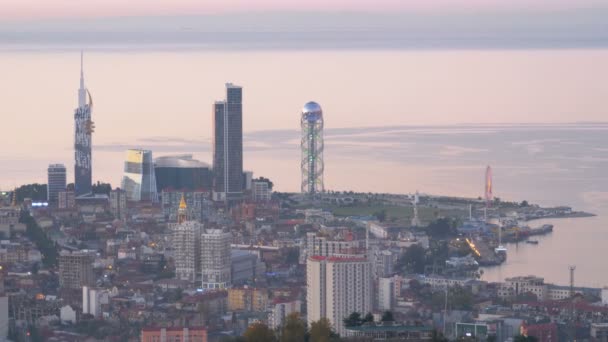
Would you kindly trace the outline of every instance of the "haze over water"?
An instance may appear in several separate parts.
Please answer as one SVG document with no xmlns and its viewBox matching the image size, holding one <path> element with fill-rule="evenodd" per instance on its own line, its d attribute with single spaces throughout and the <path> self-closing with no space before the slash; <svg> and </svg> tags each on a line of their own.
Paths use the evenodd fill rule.
<svg viewBox="0 0 608 342">
<path fill-rule="evenodd" d="M 592 286 L 608 285 L 605 262 L 608 252 L 601 248 L 608 240 L 608 124 L 568 123 L 605 121 L 607 92 L 604 82 L 608 77 L 608 49 L 514 50 L 280 51 L 153 50 L 137 51 L 95 48 L 85 53 L 85 79 L 94 101 L 94 179 L 119 185 L 126 148 L 149 148 L 157 156 L 176 153 L 193 153 L 197 158 L 210 163 L 211 104 L 223 95 L 225 81 L 244 86 L 245 168 L 273 180 L 278 191 L 299 190 L 299 109 L 310 99 L 322 105 L 326 124 L 326 185 L 327 189 L 401 193 L 415 192 L 478 197 L 483 193 L 483 171 L 488 164 L 494 168 L 495 195 L 504 199 L 552 205 L 566 205 L 600 214 L 594 218 L 549 221 L 556 225 L 554 233 L 540 239 L 539 245 L 510 246 L 507 264 L 486 271 L 485 279 L 497 281 L 507 276 L 535 274 L 562 285 L 568 282 L 568 265 L 577 264 L 576 284 Z M 7 189 L 22 183 L 45 182 L 47 164 L 59 162 L 68 166 L 68 179 L 73 179 L 73 117 L 79 73 L 79 52 L 73 49 L 41 50 L 13 49 L 0 52 L 0 111 L 4 128 L 0 138 L 0 188 Z"/>
</svg>

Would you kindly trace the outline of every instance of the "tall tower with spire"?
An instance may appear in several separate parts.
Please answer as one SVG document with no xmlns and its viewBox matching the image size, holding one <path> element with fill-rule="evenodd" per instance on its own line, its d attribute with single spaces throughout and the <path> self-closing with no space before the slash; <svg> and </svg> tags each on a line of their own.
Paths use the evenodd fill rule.
<svg viewBox="0 0 608 342">
<path fill-rule="evenodd" d="M 80 79 L 80 86 L 78 90 L 78 108 L 82 107 L 86 105 L 86 97 L 87 89 L 85 88 L 84 75 L 84 70 L 83 66 L 84 62 L 83 51 L 81 51 L 81 58 Z"/>
<path fill-rule="evenodd" d="M 92 97 L 85 86 L 83 66 L 83 54 L 81 51 L 81 63 L 80 86 L 78 93 L 78 108 L 74 111 L 75 133 L 74 145 L 75 153 L 75 161 L 74 165 L 75 169 L 74 175 L 75 193 L 76 197 L 90 195 L 92 192 L 92 134 L 94 130 L 94 125 L 91 119 L 92 105 L 93 107 Z M 87 93 L 89 101 L 87 102 Z"/>
</svg>

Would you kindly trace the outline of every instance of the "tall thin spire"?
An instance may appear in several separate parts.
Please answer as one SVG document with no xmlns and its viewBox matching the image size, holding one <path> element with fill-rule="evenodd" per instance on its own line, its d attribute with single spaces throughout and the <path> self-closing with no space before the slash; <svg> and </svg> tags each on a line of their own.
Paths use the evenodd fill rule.
<svg viewBox="0 0 608 342">
<path fill-rule="evenodd" d="M 84 79 L 84 54 L 82 50 L 81 51 L 81 60 L 80 81 L 80 87 L 78 91 L 78 105 L 79 107 L 83 107 L 86 103 L 86 91 Z"/>
</svg>

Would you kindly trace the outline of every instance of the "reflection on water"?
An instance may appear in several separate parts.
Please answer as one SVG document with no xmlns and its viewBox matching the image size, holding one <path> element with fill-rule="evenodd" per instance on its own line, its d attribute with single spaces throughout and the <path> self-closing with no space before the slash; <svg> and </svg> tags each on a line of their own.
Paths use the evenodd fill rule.
<svg viewBox="0 0 608 342">
<path fill-rule="evenodd" d="M 544 277 L 546 281 L 564 285 L 569 284 L 569 265 L 576 265 L 575 281 L 576 285 L 586 286 L 601 287 L 608 285 L 608 274 L 605 262 L 607 254 L 603 246 L 608 239 L 608 229 L 605 217 L 592 217 L 588 218 L 564 219 L 551 219 L 528 222 L 532 226 L 541 225 L 545 223 L 555 224 L 553 233 L 543 236 L 535 236 L 534 239 L 539 241 L 538 245 L 522 243 L 507 245 L 508 251 L 508 257 L 506 263 L 497 267 L 485 268 L 483 279 L 490 281 L 500 281 L 507 277 L 523 275 L 536 275 Z"/>
</svg>

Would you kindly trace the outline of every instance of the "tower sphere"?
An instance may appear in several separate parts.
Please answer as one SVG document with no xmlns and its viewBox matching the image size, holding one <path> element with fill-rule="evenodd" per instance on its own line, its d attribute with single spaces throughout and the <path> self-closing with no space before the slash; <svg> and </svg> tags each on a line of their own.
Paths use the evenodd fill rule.
<svg viewBox="0 0 608 342">
<path fill-rule="evenodd" d="M 321 106 L 317 103 L 313 101 L 312 101 L 305 104 L 302 110 L 302 117 L 307 119 L 309 121 L 316 121 L 322 119 L 322 111 Z"/>
</svg>

